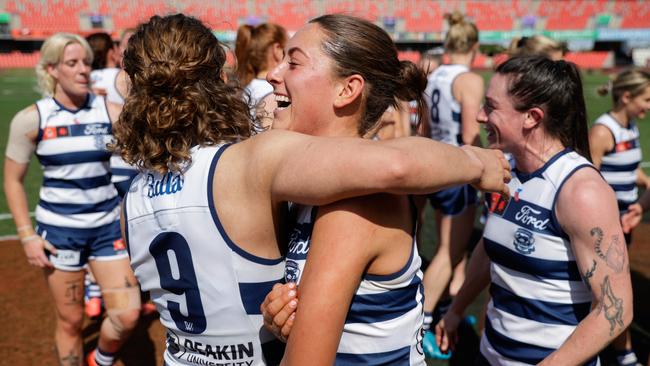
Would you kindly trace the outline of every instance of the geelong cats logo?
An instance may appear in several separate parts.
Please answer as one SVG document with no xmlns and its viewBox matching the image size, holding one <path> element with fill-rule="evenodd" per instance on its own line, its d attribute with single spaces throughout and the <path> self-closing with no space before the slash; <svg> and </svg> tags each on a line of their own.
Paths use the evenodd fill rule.
<svg viewBox="0 0 650 366">
<path fill-rule="evenodd" d="M 534 245 L 535 239 L 532 232 L 525 229 L 520 228 L 516 230 L 515 235 L 514 241 L 513 243 L 517 251 L 523 254 L 531 254 L 535 249 Z"/>
</svg>

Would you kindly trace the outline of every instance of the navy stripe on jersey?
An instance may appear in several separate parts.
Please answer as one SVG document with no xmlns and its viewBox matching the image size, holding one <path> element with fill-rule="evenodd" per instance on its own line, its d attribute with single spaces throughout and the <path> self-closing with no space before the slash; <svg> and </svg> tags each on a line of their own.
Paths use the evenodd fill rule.
<svg viewBox="0 0 650 366">
<path fill-rule="evenodd" d="M 605 172 L 626 172 L 633 171 L 637 169 L 639 165 L 639 162 L 633 162 L 635 163 L 619 165 L 609 164 L 604 164 L 606 163 L 601 164 L 600 171 Z"/>
<path fill-rule="evenodd" d="M 223 152 L 232 144 L 225 144 L 215 155 L 211 163 L 208 178 L 208 185 L 207 189 L 208 193 L 208 204 L 214 222 L 219 232 L 228 246 L 232 250 L 244 258 L 255 263 L 266 265 L 275 265 L 280 263 L 284 260 L 282 257 L 275 259 L 270 259 L 257 256 L 247 252 L 235 244 L 226 232 L 222 225 L 218 216 L 214 202 L 213 184 L 214 178 L 214 173 L 218 162 Z"/>
<path fill-rule="evenodd" d="M 614 191 L 630 191 L 635 189 L 636 185 L 635 183 L 632 183 L 628 184 L 610 184 L 610 185 Z"/>
<path fill-rule="evenodd" d="M 554 349 L 536 346 L 521 342 L 510 338 L 500 333 L 493 328 L 489 320 L 485 322 L 485 335 L 492 346 L 499 354 L 510 359 L 530 364 L 537 364 L 551 353 L 555 350 Z"/>
<path fill-rule="evenodd" d="M 111 171 L 112 175 L 123 176 L 134 177 L 139 174 L 139 171 L 135 168 L 127 169 L 129 168 L 117 168 L 111 167 Z"/>
<path fill-rule="evenodd" d="M 101 202 L 86 204 L 62 203 L 54 203 L 42 200 L 39 201 L 38 205 L 45 209 L 59 214 L 66 215 L 80 214 L 111 211 L 117 206 L 119 205 L 119 198 L 116 196 L 112 198 Z"/>
<path fill-rule="evenodd" d="M 268 293 L 271 292 L 272 288 L 276 283 L 280 283 L 283 279 L 278 279 L 273 281 L 252 283 L 239 283 L 239 287 L 242 303 L 247 314 L 261 314 L 260 306 Z"/>
<path fill-rule="evenodd" d="M 530 364 L 536 364 L 540 362 L 551 353 L 556 350 L 548 348 L 531 345 L 512 339 L 496 331 L 492 326 L 489 320 L 485 322 L 485 334 L 491 346 L 499 353 L 503 356 L 513 360 Z M 597 365 L 597 358 L 594 358 L 585 363 L 585 365 L 593 366 Z"/>
<path fill-rule="evenodd" d="M 523 318 L 543 323 L 565 325 L 576 325 L 587 316 L 591 308 L 591 303 L 562 304 L 519 297 L 515 294 L 493 282 L 490 287 L 490 293 L 493 299 L 494 307 L 510 314 Z"/>
<path fill-rule="evenodd" d="M 555 236 L 559 234 L 558 230 L 552 222 L 551 218 L 552 214 L 551 210 L 527 201 L 523 199 L 511 199 L 502 217 L 507 220 L 531 231 L 546 235 Z"/>
<path fill-rule="evenodd" d="M 45 224 L 37 221 L 37 231 L 39 235 L 46 231 L 47 234 L 46 239 L 55 238 L 60 238 L 59 242 L 67 242 L 69 238 L 88 238 L 97 237 L 97 238 L 113 236 L 116 232 L 120 232 L 120 223 L 118 219 L 112 223 L 104 226 L 93 228 L 69 228 Z"/>
<path fill-rule="evenodd" d="M 366 354 L 337 353 L 335 364 L 337 366 L 346 366 L 369 365 L 379 366 L 380 365 L 409 366 L 410 352 L 410 347 L 406 347 L 392 351 L 378 353 Z"/>
<path fill-rule="evenodd" d="M 583 281 L 575 261 L 557 261 L 535 258 L 517 253 L 485 237 L 484 238 L 485 250 L 493 262 L 501 266 L 517 271 L 530 274 L 539 278 L 576 281 Z"/>
<path fill-rule="evenodd" d="M 129 243 L 128 216 L 126 206 L 127 208 L 127 194 L 123 194 L 122 201 L 120 213 L 123 219 L 124 239 L 125 244 L 129 258 L 131 258 L 130 246 Z"/>
<path fill-rule="evenodd" d="M 531 179 L 536 177 L 538 178 L 545 179 L 543 175 L 547 168 L 564 155 L 573 151 L 572 149 L 567 147 L 563 150 L 559 152 L 549 159 L 542 167 L 531 173 L 527 173 L 519 171 L 515 167 L 514 171 L 517 177 L 522 183 L 526 183 Z"/>
<path fill-rule="evenodd" d="M 44 177 L 43 186 L 53 188 L 78 189 L 82 189 L 84 190 L 97 188 L 111 184 L 111 180 L 109 175 L 102 175 L 100 176 L 92 177 L 88 178 L 68 179 L 60 179 Z"/>
<path fill-rule="evenodd" d="M 460 113 L 453 111 L 452 112 L 452 120 L 456 122 L 461 122 L 461 113 Z"/>
<path fill-rule="evenodd" d="M 415 276 L 407 287 L 397 289 L 375 294 L 365 294 L 361 295 L 357 294 L 353 297 L 352 302 L 345 321 L 346 324 L 357 323 L 372 323 L 390 320 L 401 316 L 417 306 L 416 299 L 416 294 L 420 287 L 421 281 L 419 277 Z"/>
<path fill-rule="evenodd" d="M 106 151 L 98 150 L 96 151 L 84 151 L 67 153 L 48 155 L 37 155 L 40 163 L 45 166 L 51 165 L 52 166 L 59 166 L 73 164 L 90 163 L 102 161 L 108 162 L 112 153 Z"/>
</svg>

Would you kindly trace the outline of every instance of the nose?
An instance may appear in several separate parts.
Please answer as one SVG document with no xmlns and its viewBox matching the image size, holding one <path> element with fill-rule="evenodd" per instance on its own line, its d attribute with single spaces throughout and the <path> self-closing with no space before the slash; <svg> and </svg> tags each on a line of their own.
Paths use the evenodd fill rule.
<svg viewBox="0 0 650 366">
<path fill-rule="evenodd" d="M 267 73 L 266 80 L 274 86 L 274 88 L 281 84 L 282 82 L 284 70 L 286 69 L 286 62 L 282 61 L 279 63 Z"/>
<path fill-rule="evenodd" d="M 487 123 L 487 114 L 485 111 L 485 107 L 486 106 L 482 105 L 477 114 L 476 118 L 477 122 L 482 123 Z"/>
</svg>

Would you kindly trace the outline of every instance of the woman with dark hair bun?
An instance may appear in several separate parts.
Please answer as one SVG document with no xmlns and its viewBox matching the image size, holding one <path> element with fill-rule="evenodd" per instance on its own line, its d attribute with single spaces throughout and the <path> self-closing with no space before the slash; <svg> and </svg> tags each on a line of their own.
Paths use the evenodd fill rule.
<svg viewBox="0 0 650 366">
<path fill-rule="evenodd" d="M 137 28 L 124 54 L 124 66 L 133 86 L 114 130 L 116 142 L 114 147 L 127 162 L 141 169 L 124 199 L 122 220 L 133 269 L 142 289 L 150 292 L 167 332 L 167 346 L 163 359 L 169 365 L 210 364 L 228 362 L 253 365 L 276 364 L 282 355 L 283 345 L 262 328 L 260 308 L 264 295 L 284 277 L 285 265 L 278 242 L 284 242 L 286 201 L 320 206 L 341 199 L 384 191 L 395 193 L 426 192 L 461 182 L 475 182 L 482 188 L 501 191 L 509 176 L 507 163 L 500 152 L 477 149 L 458 149 L 418 138 L 409 138 L 380 142 L 351 138 L 319 138 L 287 131 L 270 131 L 251 137 L 253 127 L 247 104 L 239 98 L 238 90 L 220 78 L 226 57 L 222 45 L 199 20 L 179 14 L 163 17 L 155 16 Z M 330 98 L 317 101 L 318 106 L 328 105 L 339 113 L 349 114 L 350 99 L 358 103 L 360 78 L 352 75 L 353 83 L 339 83 L 340 100 L 331 89 Z M 278 91 L 279 106 L 275 113 L 285 124 L 288 110 L 301 106 L 300 98 L 291 103 L 290 95 Z M 334 116 L 318 119 L 302 116 L 304 124 L 320 125 Z M 368 109 L 378 116 L 386 105 Z M 301 51 L 290 47 L 288 55 L 294 57 Z M 455 169 L 442 169 L 447 164 L 452 164 Z M 281 68 L 294 67 L 283 61 Z M 395 88 L 401 85 L 391 85 L 390 98 Z M 352 99 L 347 96 L 354 89 Z"/>
<path fill-rule="evenodd" d="M 491 296 L 477 365 L 599 365 L 597 354 L 630 324 L 633 314 L 629 264 L 614 193 L 590 161 L 586 114 L 580 74 L 574 63 L 554 61 L 542 56 L 512 57 L 499 66 L 487 89 L 486 101 L 478 116 L 479 122 L 485 125 L 490 146 L 511 153 L 515 161 L 509 199 L 493 193 L 483 237 L 473 252 L 466 280 L 447 313 L 436 327 L 436 337 L 443 352 L 454 344 L 458 325 L 465 309 L 489 283 Z"/>
</svg>

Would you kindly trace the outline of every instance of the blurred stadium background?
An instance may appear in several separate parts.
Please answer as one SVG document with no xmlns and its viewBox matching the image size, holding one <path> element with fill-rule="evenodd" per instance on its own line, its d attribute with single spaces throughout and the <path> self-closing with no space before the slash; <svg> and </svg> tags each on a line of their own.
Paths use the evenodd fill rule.
<svg viewBox="0 0 650 366">
<path fill-rule="evenodd" d="M 369 19 L 390 33 L 398 46 L 401 58 L 418 62 L 421 52 L 442 45 L 447 26 L 443 14 L 457 10 L 471 18 L 480 30 L 481 52 L 473 65 L 488 79 L 495 64 L 506 57 L 505 51 L 513 38 L 542 34 L 566 43 L 568 51 L 566 59 L 575 62 L 584 70 L 584 85 L 589 121 L 611 108 L 611 97 L 598 97 L 596 89 L 607 82 L 610 74 L 629 66 L 650 67 L 650 0 L 447 0 L 443 1 L 421 0 L 223 0 L 219 1 L 199 0 L 34 0 L 30 1 L 0 0 L 0 151 L 4 151 L 10 120 L 16 112 L 40 98 L 33 69 L 40 56 L 38 50 L 45 38 L 57 32 L 64 31 L 86 35 L 100 31 L 108 32 L 117 41 L 125 29 L 131 28 L 153 15 L 181 12 L 198 17 L 212 27 L 216 36 L 234 49 L 236 30 L 239 25 L 273 22 L 284 26 L 291 34 L 312 17 L 327 13 L 345 13 Z M 32 364 L 28 353 L 39 347 L 42 355 L 49 355 L 50 335 L 49 308 L 44 308 L 34 319 L 32 309 L 49 305 L 37 270 L 27 267 L 18 244 L 13 243 L 0 265 L 7 270 L 3 274 L 15 279 L 16 284 L 0 287 L 0 312 L 5 314 L 19 308 L 25 310 L 24 314 L 14 314 L 15 332 L 20 344 L 0 341 L 0 364 Z M 636 247 L 650 253 L 650 233 L 647 229 L 638 233 L 631 257 L 636 290 L 640 287 L 646 290 L 650 284 L 650 255 L 637 255 Z M 638 316 L 633 332 L 635 343 L 642 348 L 642 359 L 646 359 L 650 346 L 650 313 L 641 309 L 650 303 L 645 295 L 634 300 L 643 316 Z M 26 183 L 30 207 L 35 207 L 41 182 L 41 170 L 38 164 L 31 164 Z M 14 238 L 15 230 L 4 195 L 0 195 L 0 238 Z M 153 341 L 148 347 L 160 363 L 161 331 L 157 322 L 146 324 Z M 424 257 L 431 257 L 434 248 L 435 229 L 429 219 L 424 228 Z M 640 122 L 643 152 L 646 160 L 650 160 L 650 116 Z M 32 300 L 44 305 L 25 303 L 25 297 L 13 294 L 13 288 L 20 288 L 27 283 L 36 283 Z M 43 336 L 33 337 L 34 328 L 17 325 L 40 321 L 45 322 L 35 325 Z M 25 351 L 25 358 L 4 358 L 17 352 Z M 469 311 L 480 315 L 480 304 Z M 138 358 L 137 364 L 155 364 Z M 650 162 L 646 161 L 643 166 L 650 174 Z M 650 217 L 646 216 L 644 226 L 649 228 Z M 430 361 L 431 365 L 444 364 Z M 48 345 L 43 350 L 42 341 Z"/>
</svg>

